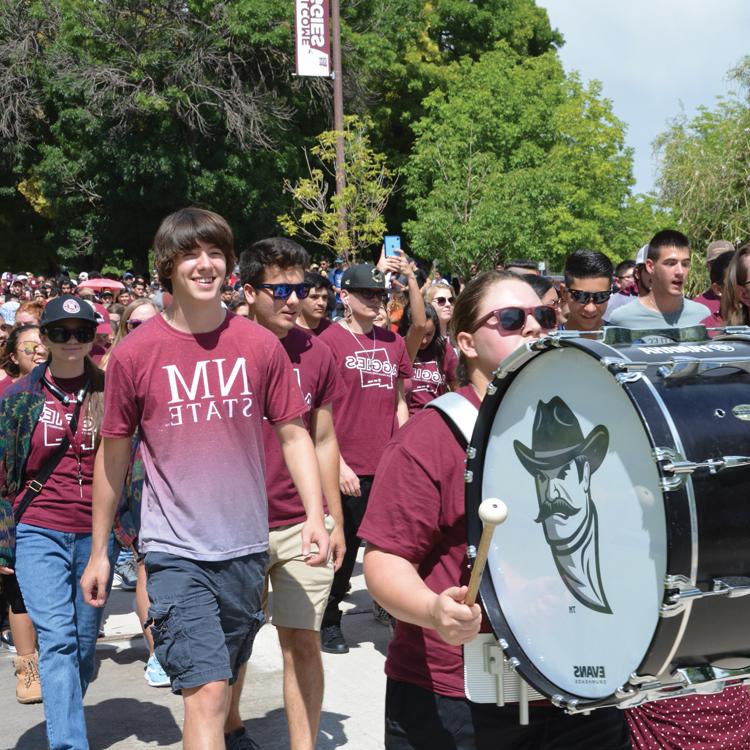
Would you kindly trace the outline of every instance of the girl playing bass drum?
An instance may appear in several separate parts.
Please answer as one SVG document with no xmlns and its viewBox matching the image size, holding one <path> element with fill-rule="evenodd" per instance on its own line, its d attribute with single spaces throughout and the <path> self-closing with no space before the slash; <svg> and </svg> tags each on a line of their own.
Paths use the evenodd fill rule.
<svg viewBox="0 0 750 750">
<path fill-rule="evenodd" d="M 386 662 L 387 676 L 385 746 L 388 750 L 518 750 L 522 748 L 630 750 L 631 744 L 623 711 L 603 708 L 589 716 L 569 716 L 545 701 L 533 707 L 529 726 L 519 726 L 517 706 L 474 703 L 465 697 L 462 646 L 476 637 L 483 620 L 480 607 L 463 604 L 467 590 L 464 450 L 439 412 L 428 408 L 414 415 L 389 444 L 379 464 L 367 513 L 358 533 L 368 542 L 364 568 L 370 592 L 398 621 Z M 555 308 L 544 306 L 526 281 L 505 272 L 489 271 L 472 279 L 458 298 L 450 326 L 460 354 L 458 393 L 478 408 L 499 362 L 521 345 L 557 325 Z"/>
</svg>

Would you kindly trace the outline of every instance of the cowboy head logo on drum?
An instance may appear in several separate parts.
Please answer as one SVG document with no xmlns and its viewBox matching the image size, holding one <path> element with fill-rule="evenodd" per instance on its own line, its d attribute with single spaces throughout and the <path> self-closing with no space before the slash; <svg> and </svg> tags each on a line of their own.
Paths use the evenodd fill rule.
<svg viewBox="0 0 750 750">
<path fill-rule="evenodd" d="M 576 599 L 590 609 L 607 614 L 612 613 L 603 587 L 600 568 L 598 542 L 598 516 L 590 492 L 591 475 L 600 467 L 609 447 L 609 434 L 606 427 L 597 424 L 585 438 L 576 416 L 562 399 L 554 397 L 547 403 L 539 401 L 534 420 L 531 449 L 516 439 L 513 444 L 516 454 L 527 471 L 534 477 L 539 508 L 535 521 L 541 524 L 559 574 L 567 588 Z"/>
</svg>

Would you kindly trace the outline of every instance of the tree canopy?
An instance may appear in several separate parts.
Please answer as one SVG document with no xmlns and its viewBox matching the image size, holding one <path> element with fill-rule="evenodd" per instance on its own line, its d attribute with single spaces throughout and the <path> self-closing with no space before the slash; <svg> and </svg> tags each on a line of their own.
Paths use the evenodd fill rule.
<svg viewBox="0 0 750 750">
<path fill-rule="evenodd" d="M 0 0 L 0 228 L 0 262 L 49 271 L 61 262 L 75 267 L 130 266 L 145 272 L 152 235 L 163 215 L 190 202 L 225 214 L 235 230 L 239 245 L 279 231 L 278 217 L 291 212 L 294 197 L 283 188 L 309 176 L 304 155 L 332 125 L 330 80 L 294 77 L 292 4 L 277 0 Z M 615 257 L 632 255 L 654 214 L 650 202 L 631 196 L 630 154 L 623 144 L 623 127 L 597 89 L 563 73 L 556 51 L 564 40 L 534 0 L 364 0 L 342 6 L 345 112 L 367 119 L 370 153 L 383 155 L 382 168 L 407 175 L 406 188 L 390 194 L 383 219 L 389 231 L 401 231 L 418 254 L 464 265 L 467 254 L 499 251 L 554 259 L 582 245 L 605 249 Z M 324 174 L 318 188 L 332 190 L 330 175 Z"/>
<path fill-rule="evenodd" d="M 520 256 L 543 260 L 559 268 L 567 253 L 582 247 L 600 250 L 617 259 L 633 256 L 652 212 L 647 207 L 635 205 L 629 192 L 633 183 L 631 151 L 624 144 L 624 128 L 596 83 L 584 86 L 576 75 L 566 75 L 555 52 L 524 58 L 503 42 L 476 61 L 465 58 L 453 66 L 451 87 L 431 93 L 424 101 L 425 115 L 415 126 L 416 142 L 406 169 L 406 193 L 416 218 L 406 224 L 415 254 L 447 260 L 449 266 L 465 269 L 479 257 L 489 262 Z"/>
</svg>

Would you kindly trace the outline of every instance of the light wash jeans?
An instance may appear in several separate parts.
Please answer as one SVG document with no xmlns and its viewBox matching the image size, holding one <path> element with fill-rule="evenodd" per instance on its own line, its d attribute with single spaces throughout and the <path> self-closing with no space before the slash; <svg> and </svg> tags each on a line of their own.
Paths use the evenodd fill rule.
<svg viewBox="0 0 750 750">
<path fill-rule="evenodd" d="M 21 523 L 16 530 L 16 574 L 28 613 L 37 631 L 39 646 L 39 665 L 49 750 L 89 750 L 83 706 L 83 699 L 95 668 L 95 649 L 103 610 L 84 604 L 80 586 L 80 578 L 89 559 L 91 550 L 91 535 L 57 531 Z M 113 562 L 117 547 L 112 536 L 110 540 L 109 557 Z"/>
</svg>

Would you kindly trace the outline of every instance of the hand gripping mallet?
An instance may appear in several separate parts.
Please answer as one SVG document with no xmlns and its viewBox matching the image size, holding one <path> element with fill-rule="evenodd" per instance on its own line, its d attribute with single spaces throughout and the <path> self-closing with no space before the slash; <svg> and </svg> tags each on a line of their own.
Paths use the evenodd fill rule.
<svg viewBox="0 0 750 750">
<path fill-rule="evenodd" d="M 483 524 L 483 529 L 476 557 L 473 564 L 467 594 L 463 603 L 471 606 L 475 603 L 493 534 L 496 526 L 501 524 L 506 520 L 508 512 L 506 504 L 498 498 L 487 498 L 480 503 L 478 514 Z"/>
</svg>

